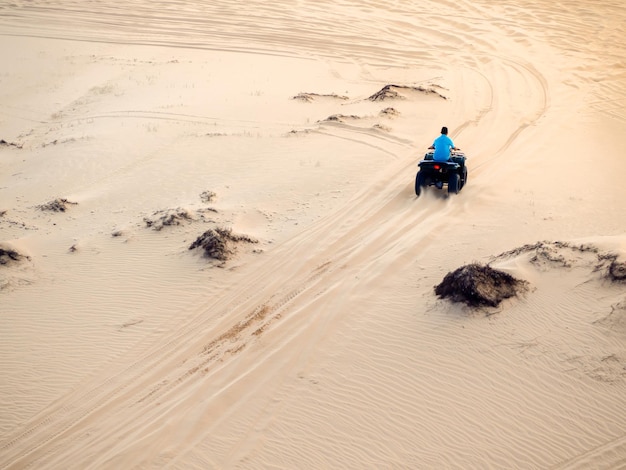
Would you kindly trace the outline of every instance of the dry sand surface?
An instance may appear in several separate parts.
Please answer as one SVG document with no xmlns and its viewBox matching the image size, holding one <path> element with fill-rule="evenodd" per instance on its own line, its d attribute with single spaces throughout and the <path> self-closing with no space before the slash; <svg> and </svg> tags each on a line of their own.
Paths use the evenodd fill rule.
<svg viewBox="0 0 626 470">
<path fill-rule="evenodd" d="M 626 468 L 626 158 L 626 7 L 622 1 L 462 0 L 457 2 L 409 1 L 147 1 L 17 0 L 0 5 L 0 468 L 198 468 L 429 468 Z M 470 263 L 487 264 L 525 282 L 526 290 L 494 307 L 474 308 L 437 297 L 434 290 L 447 273 Z M 457 196 L 431 189 L 417 199 L 414 190 L 415 166 L 443 125 L 468 156 L 469 183 Z"/>
</svg>

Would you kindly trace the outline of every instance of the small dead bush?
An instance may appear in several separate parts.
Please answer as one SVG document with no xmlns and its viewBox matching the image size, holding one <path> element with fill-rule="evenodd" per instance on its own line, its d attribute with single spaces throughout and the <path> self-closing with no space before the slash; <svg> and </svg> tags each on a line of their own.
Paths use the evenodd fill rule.
<svg viewBox="0 0 626 470">
<path fill-rule="evenodd" d="M 405 97 L 396 90 L 402 90 L 418 92 L 424 94 L 433 94 L 443 99 L 447 99 L 448 98 L 432 88 L 426 88 L 422 86 L 413 86 L 401 85 L 387 84 L 377 92 L 366 99 L 373 101 L 382 101 L 390 99 L 405 99 Z"/>
<path fill-rule="evenodd" d="M 346 120 L 357 120 L 361 118 L 357 115 L 334 114 L 329 116 L 325 119 L 322 121 L 331 122 L 343 122 Z"/>
<path fill-rule="evenodd" d="M 318 98 L 330 98 L 335 99 L 346 100 L 349 98 L 346 96 L 338 95 L 333 93 L 329 94 L 324 94 L 312 93 L 302 92 L 294 96 L 290 99 L 297 100 L 307 102 L 311 102 Z"/>
<path fill-rule="evenodd" d="M 208 191 L 205 191 L 200 194 L 200 198 L 202 202 L 207 203 L 214 201 L 215 197 L 217 196 L 215 192 L 207 190 Z"/>
<path fill-rule="evenodd" d="M 232 257 L 236 252 L 236 244 L 241 242 L 250 243 L 258 243 L 258 241 L 247 236 L 243 235 L 236 235 L 232 233 L 231 229 L 222 228 L 208 229 L 201 235 L 190 245 L 189 250 L 200 248 L 204 250 L 205 256 L 221 261 L 225 261 Z"/>
<path fill-rule="evenodd" d="M 400 113 L 399 111 L 392 107 L 387 107 L 380 111 L 379 115 L 383 116 L 392 117 L 398 116 Z"/>
<path fill-rule="evenodd" d="M 0 146 L 17 147 L 15 148 L 21 149 L 23 145 L 18 143 L 6 141 L 5 139 L 0 139 Z"/>
<path fill-rule="evenodd" d="M 6 248 L 0 248 L 0 265 L 7 265 L 14 262 L 19 262 L 25 259 L 28 259 L 28 256 L 23 255 L 14 250 Z"/>
<path fill-rule="evenodd" d="M 38 209 L 42 211 L 63 212 L 67 210 L 69 206 L 73 205 L 77 205 L 79 203 L 71 202 L 64 198 L 59 198 L 45 204 L 37 206 Z"/>
<path fill-rule="evenodd" d="M 212 222 L 213 220 L 206 214 L 211 213 L 215 213 L 218 211 L 209 207 L 196 210 L 191 210 L 183 208 L 156 211 L 149 217 L 144 217 L 144 221 L 147 227 L 160 232 L 164 227 L 175 226 L 196 222 Z"/>
<path fill-rule="evenodd" d="M 527 282 L 515 278 L 507 273 L 490 267 L 490 266 L 474 263 L 457 269 L 447 274 L 441 283 L 435 287 L 435 293 L 442 298 L 448 298 L 454 302 L 461 302 L 473 307 L 489 306 L 494 307 L 499 305 L 502 300 L 515 296 L 526 287 Z"/>
<path fill-rule="evenodd" d="M 157 231 L 161 230 L 167 226 L 173 226 L 180 225 L 184 222 L 193 221 L 193 216 L 187 209 L 174 209 L 176 210 L 158 211 L 153 214 L 152 217 L 147 217 L 143 219 L 147 227 Z"/>
<path fill-rule="evenodd" d="M 626 281 L 626 262 L 619 262 L 615 259 L 609 264 L 608 274 L 609 278 L 613 281 Z"/>
<path fill-rule="evenodd" d="M 392 88 L 398 88 L 393 85 L 387 85 L 374 94 L 369 97 L 368 96 L 368 100 L 373 101 L 382 101 L 390 99 L 405 99 L 397 91 Z"/>
</svg>

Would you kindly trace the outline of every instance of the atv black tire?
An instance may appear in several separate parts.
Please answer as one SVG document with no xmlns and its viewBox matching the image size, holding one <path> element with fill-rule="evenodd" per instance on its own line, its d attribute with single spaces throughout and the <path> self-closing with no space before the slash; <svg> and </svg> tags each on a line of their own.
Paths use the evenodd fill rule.
<svg viewBox="0 0 626 470">
<path fill-rule="evenodd" d="M 457 194 L 460 190 L 460 183 L 461 179 L 458 173 L 453 173 L 449 175 L 448 186 L 448 193 L 451 194 Z"/>
<path fill-rule="evenodd" d="M 462 175 L 461 180 L 461 184 L 460 189 L 462 189 L 467 183 L 468 175 L 468 171 L 466 167 L 463 167 Z"/>
<path fill-rule="evenodd" d="M 420 196 L 422 188 L 426 186 L 426 178 L 424 174 L 420 171 L 419 171 L 416 176 L 415 185 L 415 190 L 416 196 Z"/>
</svg>

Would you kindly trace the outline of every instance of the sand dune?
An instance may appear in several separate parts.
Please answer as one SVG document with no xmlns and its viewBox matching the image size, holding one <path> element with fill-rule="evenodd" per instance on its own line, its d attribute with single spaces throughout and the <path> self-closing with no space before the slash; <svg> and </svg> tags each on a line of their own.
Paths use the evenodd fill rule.
<svg viewBox="0 0 626 470">
<path fill-rule="evenodd" d="M 625 160 L 620 139 L 626 129 L 626 11 L 620 2 L 454 2 L 252 2 L 88 2 L 49 0 L 0 5 L 0 357 L 0 468 L 621 468 L 626 466 L 626 251 Z M 495 307 L 473 308 L 436 297 L 434 288 L 447 273 L 470 263 L 488 264 L 526 282 L 528 289 Z M 457 196 L 430 187 L 418 199 L 413 191 L 416 165 L 443 125 L 468 156 L 469 182 Z"/>
</svg>

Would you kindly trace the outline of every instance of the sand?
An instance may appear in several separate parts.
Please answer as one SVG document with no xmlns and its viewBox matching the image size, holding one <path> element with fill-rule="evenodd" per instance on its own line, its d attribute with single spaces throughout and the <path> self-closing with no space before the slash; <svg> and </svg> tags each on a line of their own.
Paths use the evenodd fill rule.
<svg viewBox="0 0 626 470">
<path fill-rule="evenodd" d="M 626 9 L 620 1 L 554 3 L 543 0 L 495 2 L 264 2 L 89 2 L 15 2 L 0 7 L 0 468 L 356 468 L 626 468 L 626 282 L 614 276 L 626 260 L 626 160 L 622 139 L 626 132 Z M 523 281 L 529 288 L 493 307 L 474 308 L 437 297 L 434 289 L 449 272 L 471 263 L 487 264 Z M 431 188 L 417 199 L 413 188 L 417 164 L 443 124 L 468 157 L 469 181 L 458 196 Z M 196 240 L 215 240 L 215 233 L 230 234 L 215 245 L 190 248 Z"/>
</svg>

